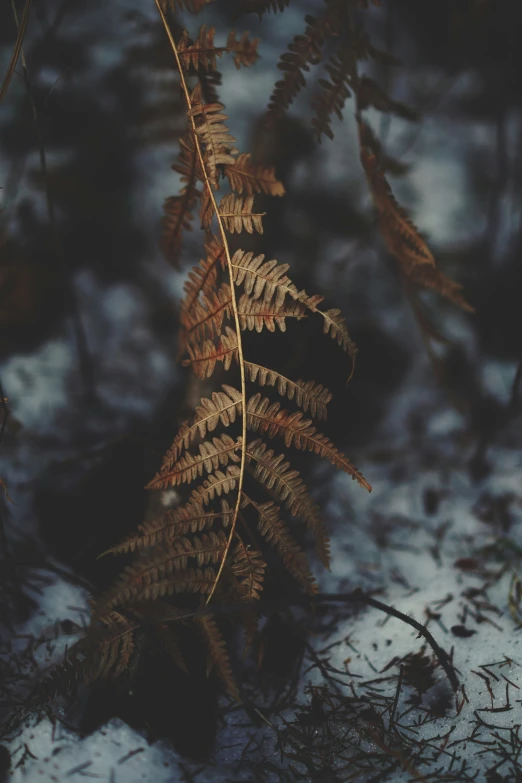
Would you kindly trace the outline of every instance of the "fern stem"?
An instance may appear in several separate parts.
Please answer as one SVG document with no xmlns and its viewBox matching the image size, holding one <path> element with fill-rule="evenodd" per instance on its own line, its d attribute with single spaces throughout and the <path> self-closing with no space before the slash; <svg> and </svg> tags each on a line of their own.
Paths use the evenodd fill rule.
<svg viewBox="0 0 522 783">
<path fill-rule="evenodd" d="M 234 534 L 241 503 L 243 481 L 246 467 L 247 417 L 246 378 L 245 361 L 243 352 L 238 308 L 231 257 L 224 225 L 216 201 L 208 175 L 196 129 L 194 116 L 189 116 L 195 145 L 205 183 L 217 221 L 225 252 L 231 288 L 231 301 L 237 337 L 238 360 L 240 372 L 242 403 L 242 439 L 241 460 L 236 503 L 231 523 L 231 527 L 223 555 L 213 586 L 206 599 L 206 605 L 212 599 L 221 576 Z M 192 107 L 188 88 L 181 59 L 175 42 L 159 0 L 154 0 L 175 58 L 180 77 L 181 85 L 189 112 Z"/>
</svg>

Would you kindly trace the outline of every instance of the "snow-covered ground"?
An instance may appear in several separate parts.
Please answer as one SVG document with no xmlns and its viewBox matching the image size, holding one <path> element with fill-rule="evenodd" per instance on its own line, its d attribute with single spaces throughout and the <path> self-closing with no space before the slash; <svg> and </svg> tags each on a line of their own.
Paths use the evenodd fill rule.
<svg viewBox="0 0 522 783">
<path fill-rule="evenodd" d="M 469 461 L 474 446 L 466 436 L 465 421 L 451 411 L 434 389 L 423 398 L 424 440 L 416 440 L 404 432 L 398 449 L 384 433 L 394 430 L 409 392 L 407 380 L 405 389 L 399 391 L 378 436 L 358 464 L 375 488 L 370 495 L 342 475 L 329 474 L 325 516 L 334 532 L 332 573 L 317 572 L 322 592 L 339 593 L 359 586 L 427 626 L 441 646 L 450 654 L 461 685 L 454 694 L 443 670 L 436 662 L 430 649 L 413 628 L 372 608 L 344 611 L 334 625 L 312 637 L 296 702 L 273 720 L 274 728 L 253 726 L 235 710 L 218 734 L 215 759 L 207 766 L 190 764 L 161 741 L 149 746 L 145 737 L 115 719 L 83 740 L 58 721 L 29 725 L 10 744 L 13 766 L 12 781 L 67 780 L 78 774 L 110 781 L 186 780 L 187 770 L 201 770 L 195 780 L 252 780 L 252 768 L 267 754 L 275 768 L 285 770 L 289 780 L 307 779 L 306 767 L 294 761 L 295 773 L 281 757 L 276 742 L 300 756 L 295 748 L 317 753 L 325 768 L 344 770 L 358 747 L 390 762 L 386 780 L 518 780 L 518 757 L 522 747 L 518 733 L 522 718 L 522 655 L 516 581 L 522 553 L 522 497 L 520 491 L 522 455 L 515 445 L 520 428 L 515 420 L 486 454 L 492 471 L 478 483 L 470 476 Z M 40 587 L 39 612 L 18 629 L 19 635 L 49 636 L 50 645 L 41 644 L 35 658 L 44 666 L 71 637 L 60 633 L 58 621 L 80 622 L 78 610 L 86 606 L 86 592 L 57 578 Z M 310 718 L 310 693 L 322 694 L 324 715 L 334 715 L 330 722 Z M 264 738 L 263 750 L 241 756 L 250 737 Z M 353 699 L 353 713 L 338 715 L 343 698 Z M 318 660 L 336 675 L 333 684 L 321 671 Z M 359 780 L 373 779 L 368 770 L 359 772 Z M 262 780 L 279 780 L 275 771 Z M 363 714 L 361 704 L 376 711 Z M 324 751 L 326 729 L 330 751 Z"/>
</svg>

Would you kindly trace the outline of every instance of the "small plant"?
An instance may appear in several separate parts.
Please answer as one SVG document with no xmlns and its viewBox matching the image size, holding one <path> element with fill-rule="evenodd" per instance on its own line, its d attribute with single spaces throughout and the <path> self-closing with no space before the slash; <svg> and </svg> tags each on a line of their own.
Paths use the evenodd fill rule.
<svg viewBox="0 0 522 783">
<path fill-rule="evenodd" d="M 88 682 L 118 676 L 133 666 L 142 632 L 152 624 L 179 667 L 185 667 L 177 630 L 186 621 L 195 621 L 208 647 L 209 669 L 215 667 L 230 694 L 241 699 L 216 607 L 231 605 L 251 648 L 257 630 L 260 600 L 276 554 L 284 570 L 307 595 L 318 591 L 307 555 L 300 546 L 296 521 L 313 533 L 318 558 L 327 569 L 331 558 L 326 527 L 302 477 L 278 446 L 313 452 L 349 475 L 369 492 L 370 483 L 316 426 L 326 418 L 331 392 L 315 380 L 294 379 L 258 362 L 245 348 L 244 333 L 285 331 L 288 319 L 298 321 L 311 315 L 349 356 L 353 375 L 357 350 L 339 309 L 323 307 L 323 297 L 298 289 L 288 275 L 288 265 L 232 246 L 233 235 L 263 233 L 263 215 L 254 204 L 258 194 L 281 198 L 285 190 L 272 167 L 258 165 L 249 153 L 240 153 L 226 123 L 228 118 L 216 94 L 217 59 L 229 53 L 238 68 L 255 64 L 259 40 L 231 32 L 224 47 L 214 46 L 215 29 L 202 25 L 196 38 L 169 22 L 177 3 L 155 0 L 172 52 L 186 106 L 187 126 L 174 169 L 181 177 L 182 191 L 166 200 L 162 242 L 168 259 L 178 262 L 184 231 L 191 228 L 196 212 L 205 235 L 205 256 L 189 274 L 181 307 L 180 351 L 184 363 L 203 381 L 222 371 L 239 378 L 200 400 L 193 419 L 182 424 L 148 489 L 159 491 L 185 484 L 192 491 L 186 503 L 144 522 L 136 532 L 103 554 L 126 554 L 133 558 L 110 588 L 92 602 L 92 622 L 85 637 L 72 648 L 64 665 L 47 681 L 47 692 L 65 692 L 78 679 Z M 326 0 L 319 17 L 306 17 L 305 34 L 296 36 L 279 63 L 283 78 L 276 84 L 265 119 L 269 126 L 285 112 L 305 84 L 304 73 L 323 63 L 327 42 L 332 53 L 312 101 L 312 125 L 317 139 L 333 138 L 332 115 L 342 116 L 346 101 L 353 97 L 362 164 L 376 207 L 382 236 L 398 267 L 423 329 L 436 338 L 420 316 L 415 293 L 418 287 L 432 289 L 465 309 L 471 309 L 460 292 L 461 286 L 442 274 L 423 238 L 394 197 L 384 172 L 392 165 L 362 114 L 368 107 L 413 119 L 413 112 L 391 98 L 372 78 L 359 72 L 359 62 L 370 59 L 387 66 L 396 63 L 391 56 L 375 48 L 356 22 L 358 11 L 369 3 L 355 0 Z M 252 0 L 245 9 L 253 12 L 283 11 L 288 2 Z M 205 5 L 204 0 L 177 0 L 179 6 L 195 14 Z M 265 392 L 275 390 L 285 402 L 271 399 Z"/>
</svg>

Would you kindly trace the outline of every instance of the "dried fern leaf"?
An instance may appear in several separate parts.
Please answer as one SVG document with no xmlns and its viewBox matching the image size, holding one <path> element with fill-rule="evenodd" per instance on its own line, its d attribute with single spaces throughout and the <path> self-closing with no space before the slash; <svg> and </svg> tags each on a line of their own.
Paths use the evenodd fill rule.
<svg viewBox="0 0 522 783">
<path fill-rule="evenodd" d="M 219 468 L 228 465 L 229 461 L 238 462 L 239 458 L 236 453 L 241 445 L 241 440 L 235 440 L 225 433 L 219 437 L 215 437 L 210 441 L 205 441 L 199 445 L 199 455 L 195 456 L 187 453 L 173 465 L 166 470 L 161 469 L 147 486 L 151 489 L 164 489 L 184 483 L 189 483 L 193 481 L 205 471 L 210 474 Z"/>
<path fill-rule="evenodd" d="M 229 118 L 223 112 L 224 106 L 220 103 L 202 104 L 201 99 L 201 90 L 198 84 L 191 96 L 192 107 L 188 112 L 189 117 L 193 117 L 197 122 L 196 132 L 205 148 L 205 163 L 209 179 L 216 190 L 218 186 L 218 165 L 234 165 L 236 151 L 235 146 L 235 139 L 230 133 L 223 121 Z"/>
<path fill-rule="evenodd" d="M 282 332 L 286 331 L 286 323 L 285 319 L 290 317 L 299 320 L 306 317 L 306 308 L 298 301 L 278 305 L 274 303 L 268 303 L 262 300 L 254 300 L 244 293 L 238 303 L 238 311 L 240 326 L 241 330 L 247 330 L 260 332 L 265 328 L 272 332 L 276 332 L 276 325 Z"/>
<path fill-rule="evenodd" d="M 333 139 L 334 135 L 330 125 L 332 116 L 335 113 L 339 119 L 342 119 L 342 114 L 346 100 L 351 96 L 351 88 L 356 72 L 356 63 L 355 54 L 351 48 L 341 50 L 339 54 L 331 57 L 326 69 L 330 77 L 330 82 L 323 78 L 319 79 L 318 84 L 322 88 L 322 92 L 315 94 L 312 98 L 311 105 L 316 115 L 311 122 L 319 142 L 323 134 Z"/>
<path fill-rule="evenodd" d="M 162 247 L 166 260 L 177 265 L 181 254 L 182 230 L 192 230 L 193 211 L 198 199 L 201 195 L 196 185 L 201 176 L 194 141 L 191 135 L 180 138 L 180 152 L 178 160 L 172 167 L 180 176 L 184 186 L 180 194 L 166 199 L 164 205 L 164 215 L 162 223 Z"/>
<path fill-rule="evenodd" d="M 57 696 L 70 698 L 80 684 L 89 684 L 101 679 L 120 676 L 131 664 L 135 647 L 135 635 L 139 624 L 130 620 L 119 613 L 110 611 L 90 626 L 87 635 L 66 651 L 64 660 L 47 675 L 37 686 L 29 697 L 29 702 L 40 703 Z"/>
<path fill-rule="evenodd" d="M 129 536 L 119 544 L 105 551 L 100 557 L 110 553 L 115 554 L 122 554 L 149 549 L 190 533 L 200 532 L 211 527 L 220 519 L 223 527 L 227 527 L 230 523 L 233 511 L 224 497 L 221 501 L 221 511 L 206 512 L 202 503 L 189 503 L 175 509 L 167 511 L 151 520 L 144 522 L 138 527 L 139 533 Z"/>
<path fill-rule="evenodd" d="M 241 153 L 235 161 L 234 165 L 225 167 L 225 174 L 229 180 L 231 187 L 241 196 L 244 192 L 248 197 L 260 193 L 273 196 L 283 196 L 285 192 L 283 184 L 276 179 L 274 167 L 254 166 L 251 161 L 251 157 L 250 153 Z"/>
<path fill-rule="evenodd" d="M 380 231 L 388 250 L 396 259 L 404 276 L 408 280 L 416 285 L 434 290 L 463 309 L 473 313 L 473 309 L 461 294 L 462 286 L 444 275 L 436 266 L 434 257 L 406 212 L 397 202 L 387 181 L 377 156 L 371 149 L 373 134 L 369 133 L 365 124 L 359 120 L 360 148 L 361 161 L 367 177 L 378 214 Z"/>
<path fill-rule="evenodd" d="M 245 293 L 255 299 L 263 298 L 267 303 L 275 299 L 276 305 L 281 306 L 288 295 L 295 299 L 300 299 L 300 293 L 297 288 L 286 275 L 289 265 L 285 264 L 280 265 L 274 260 L 264 262 L 265 256 L 261 254 L 256 256 L 251 252 L 246 253 L 241 250 L 237 250 L 231 260 L 235 285 L 244 285 Z"/>
<path fill-rule="evenodd" d="M 217 670 L 220 677 L 230 695 L 239 702 L 240 700 L 239 692 L 233 674 L 229 656 L 227 651 L 225 642 L 214 618 L 211 614 L 205 614 L 196 619 L 202 630 L 209 648 L 210 657 Z"/>
<path fill-rule="evenodd" d="M 192 366 L 194 372 L 196 376 L 203 379 L 212 376 L 217 361 L 222 361 L 224 366 L 225 371 L 229 369 L 234 358 L 237 358 L 238 347 L 237 336 L 234 330 L 227 325 L 224 332 L 220 337 L 219 343 L 216 345 L 212 340 L 206 340 L 203 344 L 188 345 L 189 358 L 181 362 L 185 366 Z"/>
<path fill-rule="evenodd" d="M 317 586 L 311 572 L 306 554 L 300 548 L 288 529 L 281 520 L 279 516 L 280 508 L 271 501 L 258 503 L 243 493 L 243 499 L 258 512 L 258 528 L 261 534 L 280 556 L 287 570 L 305 590 L 309 594 L 317 593 Z"/>
<path fill-rule="evenodd" d="M 395 114 L 403 119 L 411 121 L 418 119 L 418 115 L 410 108 L 400 102 L 392 100 L 382 87 L 374 80 L 366 75 L 362 75 L 357 82 L 357 102 L 359 111 L 372 107 L 382 112 Z"/>
<path fill-rule="evenodd" d="M 252 362 L 244 362 L 250 381 L 258 383 L 262 388 L 266 385 L 275 387 L 280 395 L 292 400 L 306 412 L 310 411 L 312 417 L 321 420 L 327 420 L 327 405 L 332 400 L 332 395 L 327 388 L 312 381 L 304 381 L 300 379 L 293 381 L 280 373 Z M 200 345 L 188 346 L 189 358 L 181 362 L 185 366 L 191 366 L 196 376 L 203 379 L 211 376 L 217 362 L 223 362 L 225 372 L 229 369 L 233 359 L 237 359 L 237 336 L 234 330 L 227 326 L 217 345 L 209 339 Z"/>
<path fill-rule="evenodd" d="M 132 563 L 125 568 L 118 581 L 102 600 L 96 610 L 105 612 L 116 607 L 140 601 L 151 600 L 177 592 L 206 592 L 208 585 L 208 569 L 201 570 L 202 567 L 219 562 L 225 550 L 227 537 L 223 531 L 216 533 L 211 530 L 209 534 L 203 533 L 201 537 L 181 538 L 166 543 L 147 554 L 141 555 Z M 196 559 L 197 569 L 188 569 L 188 559 Z"/>
<path fill-rule="evenodd" d="M 184 333 L 184 342 L 192 341 L 196 343 L 207 338 L 220 335 L 224 319 L 230 317 L 231 305 L 231 291 L 229 285 L 224 283 L 215 291 L 210 291 L 206 294 L 202 294 L 200 299 L 194 301 L 190 310 L 184 309 L 179 313 Z"/>
<path fill-rule="evenodd" d="M 310 71 L 310 66 L 319 64 L 322 60 L 322 49 L 326 36 L 336 34 L 326 14 L 321 20 L 307 14 L 305 18 L 307 26 L 303 35 L 296 35 L 285 53 L 281 57 L 277 67 L 283 72 L 283 78 L 276 82 L 267 111 L 267 121 L 272 123 L 284 114 L 296 97 L 299 92 L 306 84 L 304 73 Z"/>
<path fill-rule="evenodd" d="M 102 637 L 97 639 L 95 651 L 91 649 L 85 658 L 87 663 L 85 680 L 91 683 L 100 679 L 106 679 L 120 676 L 129 667 L 134 650 L 134 636 L 138 623 L 132 623 L 118 612 L 114 611 L 101 618 L 101 623 L 106 629 Z M 89 639 L 87 643 L 92 644 Z"/>
<path fill-rule="evenodd" d="M 211 27 L 207 30 L 206 25 L 202 25 L 199 30 L 198 37 L 193 43 L 185 29 L 177 45 L 178 53 L 186 69 L 192 68 L 196 71 L 200 70 L 209 71 L 215 71 L 217 67 L 217 62 L 216 57 L 221 55 L 223 50 L 215 47 L 214 42 L 215 28 Z"/>
<path fill-rule="evenodd" d="M 249 39 L 249 32 L 244 32 L 239 40 L 236 37 L 236 31 L 232 29 L 229 33 L 226 46 L 226 51 L 234 55 L 233 60 L 237 68 L 253 66 L 259 57 L 257 50 L 260 38 Z"/>
<path fill-rule="evenodd" d="M 239 467 L 234 465 L 229 465 L 225 473 L 218 470 L 193 491 L 191 495 L 191 502 L 206 505 L 217 496 L 234 491 L 238 482 L 240 471 Z"/>
<path fill-rule="evenodd" d="M 180 593 L 197 593 L 206 594 L 210 592 L 217 574 L 213 568 L 208 567 L 203 569 L 195 568 L 187 568 L 178 572 L 174 572 L 169 576 L 162 579 L 156 579 L 140 588 L 135 587 L 128 597 L 122 588 L 122 595 L 110 596 L 106 599 L 107 603 L 101 603 L 103 611 L 118 605 L 122 602 L 130 604 L 147 600 L 155 601 L 159 598 Z"/>
<path fill-rule="evenodd" d="M 323 319 L 323 334 L 329 334 L 348 354 L 352 361 L 352 371 L 350 377 L 352 376 L 355 368 L 356 357 L 358 349 L 355 343 L 351 338 L 344 318 L 338 308 L 332 308 L 325 311 L 321 312 Z"/>
<path fill-rule="evenodd" d="M 182 326 L 179 341 L 178 359 L 184 354 L 187 347 L 187 336 L 186 327 L 182 324 L 192 324 L 194 303 L 201 300 L 208 303 L 212 298 L 212 292 L 217 289 L 218 267 L 226 268 L 226 257 L 223 245 L 213 237 L 205 246 L 207 253 L 206 258 L 201 260 L 199 265 L 192 268 L 184 287 L 185 295 L 180 304 L 180 318 Z"/>
<path fill-rule="evenodd" d="M 283 437 L 287 447 L 292 446 L 302 450 L 309 450 L 326 459 L 349 475 L 370 492 L 372 488 L 362 475 L 338 449 L 322 434 L 317 432 L 310 419 L 304 419 L 301 412 L 290 413 L 282 409 L 278 402 L 270 403 L 269 398 L 264 398 L 258 393 L 250 398 L 247 405 L 247 426 L 253 431 L 267 432 L 269 437 L 273 438 L 277 435 Z"/>
<path fill-rule="evenodd" d="M 258 600 L 263 588 L 264 575 L 267 565 L 260 552 L 253 550 L 245 545 L 240 539 L 232 553 L 231 564 L 231 570 L 237 580 L 239 592 L 241 600 L 249 601 Z"/>
<path fill-rule="evenodd" d="M 186 69 L 191 68 L 196 71 L 211 72 L 216 72 L 217 66 L 217 57 L 221 57 L 225 53 L 232 54 L 236 68 L 252 66 L 258 58 L 257 49 L 259 42 L 258 38 L 250 39 L 248 32 L 244 32 L 239 40 L 235 30 L 230 31 L 225 47 L 215 47 L 214 42 L 215 28 L 211 27 L 207 30 L 206 25 L 201 25 L 196 41 L 190 38 L 187 31 L 184 31 L 177 45 L 178 52 Z"/>
<path fill-rule="evenodd" d="M 357 349 L 355 343 L 351 340 L 344 320 L 337 309 L 332 309 L 322 312 L 318 306 L 323 300 L 323 296 L 317 295 L 310 296 L 303 290 L 299 291 L 295 285 L 286 274 L 289 267 L 286 263 L 279 265 L 276 260 L 264 261 L 264 254 L 254 256 L 252 252 L 237 250 L 231 260 L 234 282 L 238 285 L 244 284 L 244 292 L 254 300 L 261 299 L 266 302 L 274 302 L 279 306 L 283 305 L 287 296 L 301 303 L 311 311 L 318 314 L 324 319 L 323 332 L 329 335 L 338 342 L 349 355 L 352 360 L 352 375 Z"/>
<path fill-rule="evenodd" d="M 201 259 L 198 266 L 194 266 L 190 272 L 184 286 L 185 296 L 182 300 L 181 305 L 181 309 L 190 310 L 193 304 L 201 294 L 206 294 L 215 287 L 219 265 L 222 269 L 226 269 L 226 256 L 222 243 L 214 237 L 211 237 L 210 241 L 204 246 L 207 254 L 205 259 Z"/>
<path fill-rule="evenodd" d="M 436 267 L 432 267 L 427 266 L 416 266 L 410 269 L 405 275 L 410 283 L 422 288 L 433 290 L 467 312 L 475 312 L 475 309 L 471 306 L 462 293 L 463 286 L 444 274 Z M 427 330 L 428 335 L 433 337 L 434 331 L 432 327 Z M 445 342 L 445 338 L 437 333 L 437 339 L 441 342 Z"/>
<path fill-rule="evenodd" d="M 266 213 L 255 213 L 252 211 L 254 198 L 251 195 L 244 198 L 230 194 L 222 198 L 219 207 L 219 212 L 225 226 L 230 233 L 240 233 L 244 229 L 251 234 L 255 231 L 262 235 L 263 231 L 262 218 Z"/>
<path fill-rule="evenodd" d="M 435 267 L 435 260 L 428 247 L 404 209 L 399 205 L 394 196 L 390 186 L 381 170 L 376 155 L 369 151 L 364 144 L 365 140 L 364 125 L 360 122 L 361 144 L 361 161 L 368 180 L 379 218 L 380 229 L 384 239 L 392 254 L 398 257 L 399 262 L 407 267 L 419 264 L 428 264 Z"/>
<path fill-rule="evenodd" d="M 207 432 L 211 432 L 221 423 L 225 428 L 235 421 L 237 414 L 241 412 L 242 395 L 239 391 L 228 385 L 222 385 L 222 392 L 214 392 L 211 399 L 203 398 L 200 405 L 196 407 L 195 416 L 191 426 L 187 421 L 181 426 L 170 448 L 165 456 L 161 471 L 169 471 L 178 459 L 183 448 L 188 449 L 190 445 L 198 435 L 202 438 L 206 437 Z"/>
<path fill-rule="evenodd" d="M 298 471 L 291 468 L 290 463 L 285 461 L 284 454 L 277 455 L 263 443 L 259 438 L 247 444 L 247 461 L 256 463 L 253 472 L 256 479 L 274 493 L 277 500 L 285 505 L 291 514 L 302 519 L 315 536 L 317 554 L 324 566 L 329 570 L 330 560 L 329 541 L 319 509 L 313 502 L 308 493 L 307 488 Z"/>
<path fill-rule="evenodd" d="M 327 420 L 327 405 L 332 400 L 332 395 L 327 388 L 312 381 L 305 381 L 301 380 L 293 381 L 273 370 L 251 362 L 244 362 L 251 382 L 256 382 L 263 387 L 267 385 L 275 387 L 281 396 L 285 396 L 290 400 L 295 400 L 296 404 L 306 412 L 310 411 L 311 416 L 320 420 Z"/>
</svg>

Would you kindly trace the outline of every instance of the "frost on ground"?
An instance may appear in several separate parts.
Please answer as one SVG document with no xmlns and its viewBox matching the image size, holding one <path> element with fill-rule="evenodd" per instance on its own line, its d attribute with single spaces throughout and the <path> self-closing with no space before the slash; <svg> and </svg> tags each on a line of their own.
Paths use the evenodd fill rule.
<svg viewBox="0 0 522 783">
<path fill-rule="evenodd" d="M 430 648 L 413 628 L 372 608 L 337 602 L 316 607 L 316 633 L 307 639 L 298 687 L 286 683 L 266 724 L 249 704 L 246 711 L 226 701 L 214 757 L 209 765 L 195 765 L 182 759 L 161 741 L 149 746 L 146 737 L 116 719 L 82 740 L 68 727 L 66 717 L 57 709 L 53 718 L 31 723 L 10 743 L 13 783 L 45 779 L 63 781 L 85 776 L 110 781 L 260 781 L 435 780 L 518 781 L 521 775 L 522 654 L 518 603 L 521 591 L 518 577 L 522 547 L 522 519 L 520 429 L 515 418 L 484 455 L 490 470 L 482 480 L 474 479 L 469 467 L 475 446 L 462 419 L 438 400 L 422 397 L 422 424 L 409 431 L 400 414 L 411 402 L 403 392 L 391 409 L 387 425 L 358 465 L 372 481 L 374 492 L 366 494 L 343 476 L 324 476 L 325 517 L 333 529 L 331 573 L 319 578 L 322 592 L 347 594 L 358 586 L 425 625 L 451 657 L 461 685 L 455 694 Z M 40 581 L 39 611 L 19 629 L 18 649 L 26 648 L 26 668 L 43 667 L 56 658 L 80 622 L 88 595 L 80 588 L 56 579 Z M 261 711 L 267 708 L 260 695 L 246 688 Z M 28 645 L 28 634 L 48 641 Z"/>
</svg>

